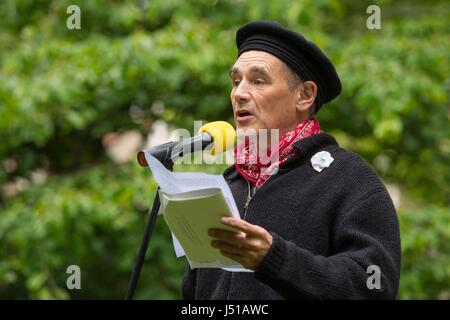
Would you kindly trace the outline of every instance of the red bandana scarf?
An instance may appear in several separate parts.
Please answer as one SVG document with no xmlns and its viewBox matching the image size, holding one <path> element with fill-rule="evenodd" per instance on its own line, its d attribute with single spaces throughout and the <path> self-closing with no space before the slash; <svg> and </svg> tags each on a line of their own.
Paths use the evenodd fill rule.
<svg viewBox="0 0 450 320">
<path fill-rule="evenodd" d="M 321 132 L 319 122 L 315 119 L 307 120 L 301 123 L 293 130 L 283 135 L 278 142 L 278 149 L 272 152 L 269 151 L 267 161 L 262 161 L 261 157 L 258 154 L 257 148 L 247 139 L 236 147 L 234 151 L 235 166 L 241 176 L 251 183 L 257 188 L 261 187 L 269 178 L 272 174 L 276 174 L 278 167 L 284 163 L 296 153 L 298 149 L 293 148 L 293 144 L 296 142 Z"/>
</svg>

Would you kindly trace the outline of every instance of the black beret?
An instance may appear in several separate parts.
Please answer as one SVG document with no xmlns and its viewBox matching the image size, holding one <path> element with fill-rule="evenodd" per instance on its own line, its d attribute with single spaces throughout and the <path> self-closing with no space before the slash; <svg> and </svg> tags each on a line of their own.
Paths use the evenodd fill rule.
<svg viewBox="0 0 450 320">
<path fill-rule="evenodd" d="M 304 80 L 314 81 L 318 87 L 318 93 L 316 99 L 316 111 L 318 111 L 322 105 L 332 100 L 340 94 L 342 88 L 339 77 L 332 63 L 322 51 L 313 43 L 307 40 L 300 34 L 285 28 L 276 22 L 270 21 L 254 21 L 241 26 L 236 33 L 236 42 L 238 50 L 238 58 L 244 51 L 255 50 L 264 51 L 274 55 L 284 62 Z"/>
</svg>

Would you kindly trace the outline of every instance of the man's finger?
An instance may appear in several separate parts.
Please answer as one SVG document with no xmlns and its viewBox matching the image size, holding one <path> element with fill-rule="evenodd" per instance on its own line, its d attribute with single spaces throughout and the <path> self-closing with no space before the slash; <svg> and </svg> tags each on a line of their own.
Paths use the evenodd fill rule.
<svg viewBox="0 0 450 320">
<path fill-rule="evenodd" d="M 245 233 L 241 232 L 236 232 L 219 229 L 209 229 L 207 234 L 214 238 L 225 241 L 238 246 L 244 246 L 246 241 L 246 237 Z"/>
<path fill-rule="evenodd" d="M 256 239 L 247 237 L 245 233 L 239 232 L 241 233 L 232 232 L 219 229 L 211 229 L 207 232 L 213 238 L 224 241 L 236 246 L 240 246 L 246 249 L 255 251 L 260 249 L 259 241 Z"/>
<path fill-rule="evenodd" d="M 212 247 L 216 248 L 220 250 L 226 251 L 234 255 L 244 256 L 248 254 L 248 250 L 243 247 L 238 246 L 227 242 L 218 240 L 215 240 L 211 242 Z"/>
<path fill-rule="evenodd" d="M 226 217 L 222 217 L 221 219 L 221 223 L 225 225 L 233 227 L 246 233 L 257 234 L 261 233 L 261 228 L 258 226 L 251 224 L 244 220 Z"/>
<path fill-rule="evenodd" d="M 242 265 L 243 265 L 243 261 L 244 261 L 242 256 L 237 255 L 233 255 L 233 254 L 229 252 L 224 250 L 220 250 L 220 253 L 225 256 L 237 262 Z"/>
</svg>

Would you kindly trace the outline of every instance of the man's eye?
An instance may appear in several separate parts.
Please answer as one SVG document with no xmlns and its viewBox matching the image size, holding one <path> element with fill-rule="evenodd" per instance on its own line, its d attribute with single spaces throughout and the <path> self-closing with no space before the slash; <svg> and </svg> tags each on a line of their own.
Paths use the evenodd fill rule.
<svg viewBox="0 0 450 320">
<path fill-rule="evenodd" d="M 260 85 L 264 83 L 264 81 L 260 79 L 257 79 L 252 82 L 256 85 Z"/>
<path fill-rule="evenodd" d="M 234 86 L 238 86 L 240 84 L 240 80 L 233 80 L 233 84 Z"/>
</svg>

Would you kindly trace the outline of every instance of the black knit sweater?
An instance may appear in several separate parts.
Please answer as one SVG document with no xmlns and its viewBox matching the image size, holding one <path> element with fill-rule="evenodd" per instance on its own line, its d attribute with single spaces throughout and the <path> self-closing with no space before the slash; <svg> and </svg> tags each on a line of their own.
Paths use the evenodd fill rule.
<svg viewBox="0 0 450 320">
<path fill-rule="evenodd" d="M 255 192 L 248 205 L 244 220 L 264 228 L 273 235 L 273 243 L 258 270 L 253 273 L 233 273 L 218 269 L 190 269 L 187 264 L 182 285 L 182 295 L 185 299 L 396 299 L 400 274 L 400 243 L 398 219 L 391 199 L 385 187 L 373 169 L 360 157 L 339 147 L 334 138 L 327 134 L 321 133 L 297 142 L 294 146 L 301 151 L 280 167 L 278 172 Z M 248 196 L 249 185 L 232 166 L 223 172 L 243 219 L 245 211 L 244 207 Z M 311 166 L 311 157 L 319 151 L 328 151 L 334 159 L 329 167 L 319 173 Z M 381 273 L 381 288 L 368 289 L 367 280 L 374 273 L 366 269 L 371 265 L 379 266 Z"/>
</svg>

